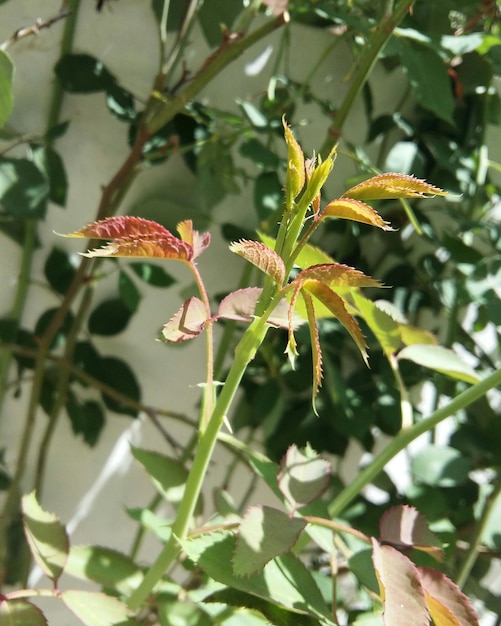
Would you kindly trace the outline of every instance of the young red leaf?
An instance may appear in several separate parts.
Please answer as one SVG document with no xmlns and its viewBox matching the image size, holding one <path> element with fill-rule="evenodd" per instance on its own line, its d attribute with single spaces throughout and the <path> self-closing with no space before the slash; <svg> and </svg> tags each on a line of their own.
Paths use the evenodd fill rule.
<svg viewBox="0 0 501 626">
<path fill-rule="evenodd" d="M 434 622 L 435 626 L 479 626 L 479 620 L 467 596 L 449 579 L 442 573 L 430 568 L 422 567 L 418 568 L 422 586 L 424 587 L 426 605 Z"/>
<path fill-rule="evenodd" d="M 210 233 L 206 232 L 201 234 L 197 231 L 193 229 L 193 224 L 191 220 L 186 220 L 178 223 L 177 228 L 182 240 L 190 246 L 193 250 L 193 255 L 192 260 L 194 260 L 203 253 L 210 243 Z"/>
<path fill-rule="evenodd" d="M 344 264 L 335 263 L 333 264 L 321 264 L 312 266 L 300 272 L 292 283 L 301 283 L 306 280 L 315 280 L 323 283 L 332 289 L 352 287 L 381 287 L 380 282 L 368 276 L 362 272 Z"/>
<path fill-rule="evenodd" d="M 319 333 L 312 298 L 306 291 L 302 291 L 302 296 L 306 306 L 312 351 L 313 373 L 312 402 L 313 409 L 315 414 L 318 415 L 316 408 L 316 398 L 321 385 L 323 372 L 322 369 L 322 353 L 320 343 Z"/>
<path fill-rule="evenodd" d="M 288 152 L 287 161 L 288 159 L 285 187 L 285 192 L 287 200 L 287 207 L 290 208 L 294 200 L 299 194 L 303 188 L 305 180 L 305 170 L 304 155 L 300 146 L 289 127 L 283 118 L 284 134 Z"/>
<path fill-rule="evenodd" d="M 219 306 L 215 317 L 239 321 L 243 321 L 247 322 L 252 320 L 258 300 L 262 293 L 262 289 L 257 287 L 251 287 L 232 292 L 225 297 L 221 302 Z M 266 323 L 278 328 L 288 328 L 289 322 L 288 317 L 289 303 L 283 298 L 277 305 L 268 319 Z M 292 323 L 294 329 L 305 321 L 297 316 L 293 316 Z"/>
<path fill-rule="evenodd" d="M 194 296 L 185 301 L 178 311 L 164 326 L 162 330 L 162 338 L 166 341 L 175 343 L 185 341 L 193 338 L 197 336 L 202 332 L 208 317 L 206 308 L 202 301 Z"/>
<path fill-rule="evenodd" d="M 428 552 L 438 560 L 442 560 L 443 556 L 438 539 L 429 529 L 426 519 L 418 510 L 413 507 L 405 505 L 400 505 L 391 508 L 382 515 L 379 526 L 379 540 L 383 542 L 391 544 L 398 547 L 413 547 L 420 550 Z"/>
<path fill-rule="evenodd" d="M 118 239 L 109 243 L 101 248 L 95 249 L 82 255 L 90 258 L 99 257 L 120 257 L 153 258 L 190 262 L 193 257 L 193 250 L 189 245 L 170 234 L 168 236 L 151 238 L 145 237 Z"/>
<path fill-rule="evenodd" d="M 310 293 L 326 306 L 329 310 L 343 325 L 350 334 L 357 346 L 366 364 L 368 365 L 368 358 L 364 336 L 357 322 L 352 315 L 349 314 L 345 307 L 343 299 L 324 283 L 318 280 L 305 280 L 302 285 L 302 289 Z"/>
<path fill-rule="evenodd" d="M 272 559 L 291 550 L 295 544 L 301 532 L 307 524 L 303 518 L 291 517 L 282 511 L 266 506 L 252 506 L 247 511 L 240 525 L 233 560 L 233 571 L 238 576 L 248 576 L 259 571 Z"/>
<path fill-rule="evenodd" d="M 231 251 L 241 256 L 271 277 L 278 285 L 282 285 L 285 279 L 285 266 L 281 257 L 267 246 L 263 243 L 257 241 L 245 240 L 241 240 L 237 242 L 233 242 L 230 246 Z"/>
<path fill-rule="evenodd" d="M 384 173 L 370 178 L 351 188 L 343 194 L 343 198 L 350 198 L 358 200 L 372 200 L 398 198 L 411 198 L 430 197 L 438 195 L 443 196 L 448 194 L 441 189 L 412 176 L 404 174 L 388 173 Z"/>
<path fill-rule="evenodd" d="M 280 464 L 280 468 L 277 475 L 278 487 L 286 499 L 292 506 L 292 512 L 305 506 L 318 499 L 328 486 L 331 469 L 329 462 L 321 458 L 309 446 L 301 451 L 293 444 L 288 449 Z"/>
<path fill-rule="evenodd" d="M 156 237 L 173 236 L 168 230 L 156 222 L 142 218 L 131 216 L 115 216 L 90 224 L 82 229 L 63 236 L 68 237 L 74 237 L 98 239 L 119 239 L 131 237 Z"/>
<path fill-rule="evenodd" d="M 382 219 L 380 215 L 371 207 L 366 203 L 350 198 L 339 198 L 328 203 L 321 215 L 321 219 L 332 218 L 337 218 L 346 219 L 378 227 L 386 231 L 393 230 L 388 222 Z"/>
<path fill-rule="evenodd" d="M 421 584 L 421 579 L 418 570 L 411 560 L 391 546 L 380 545 L 373 537 L 372 541 L 373 551 L 372 556 L 384 609 L 383 620 L 385 626 L 401 626 L 408 624 L 414 626 L 428 626 L 429 618 L 425 600 L 425 594 Z"/>
</svg>

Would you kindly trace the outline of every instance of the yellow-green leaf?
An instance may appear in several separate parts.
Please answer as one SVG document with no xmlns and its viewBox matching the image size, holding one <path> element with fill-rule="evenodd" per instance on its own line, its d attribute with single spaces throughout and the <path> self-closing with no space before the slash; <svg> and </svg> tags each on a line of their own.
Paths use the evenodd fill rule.
<svg viewBox="0 0 501 626">
<path fill-rule="evenodd" d="M 294 200 L 299 194 L 303 188 L 305 180 L 305 171 L 304 154 L 299 144 L 293 134 L 290 128 L 286 123 L 284 118 L 282 121 L 284 129 L 284 134 L 288 152 L 287 161 L 287 169 L 285 186 L 286 202 L 288 208 L 290 208 Z"/>
<path fill-rule="evenodd" d="M 437 195 L 444 196 L 448 194 L 442 190 L 422 180 L 406 174 L 384 173 L 370 178 L 351 188 L 343 194 L 343 197 L 361 200 L 372 200 L 398 198 L 409 198 L 432 197 Z"/>
<path fill-rule="evenodd" d="M 426 345 L 415 344 L 405 347 L 398 355 L 399 360 L 404 359 L 410 360 L 418 364 L 444 374 L 454 379 L 474 384 L 480 380 L 478 373 L 464 361 L 453 350 L 437 345 L 426 344 Z"/>
<path fill-rule="evenodd" d="M 401 345 L 401 338 L 397 322 L 387 313 L 379 308 L 375 303 L 368 299 L 358 292 L 353 292 L 352 297 L 360 315 L 365 321 L 375 336 L 384 352 L 387 356 L 395 353 Z"/>
<path fill-rule="evenodd" d="M 366 224 L 380 228 L 387 231 L 393 230 L 388 222 L 387 222 L 371 207 L 362 201 L 351 198 L 339 198 L 328 203 L 321 215 L 321 219 L 334 218 L 346 219 Z"/>
</svg>

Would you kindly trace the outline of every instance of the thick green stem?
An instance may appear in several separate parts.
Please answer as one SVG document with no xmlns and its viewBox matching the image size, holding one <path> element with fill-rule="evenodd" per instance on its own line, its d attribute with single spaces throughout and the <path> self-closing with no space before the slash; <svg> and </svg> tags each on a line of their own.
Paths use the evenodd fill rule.
<svg viewBox="0 0 501 626">
<path fill-rule="evenodd" d="M 501 385 L 501 368 L 492 374 L 460 394 L 446 406 L 437 410 L 429 417 L 420 421 L 408 429 L 400 432 L 380 454 L 348 485 L 343 490 L 331 503 L 329 507 L 329 515 L 333 518 L 338 517 L 361 492 L 365 487 L 371 483 L 374 479 L 395 456 L 406 448 L 413 441 L 423 434 L 431 430 L 448 417 L 468 406 L 483 396 L 491 389 Z"/>
<path fill-rule="evenodd" d="M 359 60 L 350 85 L 341 105 L 335 114 L 334 120 L 328 130 L 328 135 L 320 151 L 321 156 L 325 157 L 330 153 L 333 147 L 337 144 L 346 120 L 353 108 L 353 104 L 369 77 L 380 53 L 390 38 L 395 28 L 413 5 L 415 0 L 401 0 L 394 12 L 388 16 L 385 8 L 382 19 L 378 23 Z"/>
</svg>

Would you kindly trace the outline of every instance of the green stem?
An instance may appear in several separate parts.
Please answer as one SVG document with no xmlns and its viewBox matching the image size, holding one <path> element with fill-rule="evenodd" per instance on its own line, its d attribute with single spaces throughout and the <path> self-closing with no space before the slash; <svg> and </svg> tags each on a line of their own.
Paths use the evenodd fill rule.
<svg viewBox="0 0 501 626">
<path fill-rule="evenodd" d="M 400 432 L 378 456 L 363 470 L 357 476 L 331 503 L 329 507 L 329 514 L 331 518 L 338 517 L 366 486 L 370 484 L 374 479 L 395 456 L 406 448 L 413 441 L 421 435 L 431 430 L 446 418 L 468 406 L 483 396 L 491 389 L 501 384 L 501 368 L 460 394 L 446 406 L 437 410 L 429 417 L 420 421 L 408 429 Z"/>
<path fill-rule="evenodd" d="M 371 73 L 380 53 L 390 38 L 394 30 L 412 6 L 415 0 L 402 0 L 393 13 L 388 14 L 386 6 L 382 18 L 377 25 L 361 56 L 348 90 L 341 105 L 335 114 L 334 120 L 328 130 L 328 135 L 320 151 L 321 156 L 326 157 L 330 153 L 333 147 L 337 144 L 346 120 L 353 108 L 353 104 Z"/>
<path fill-rule="evenodd" d="M 193 514 L 221 427 L 249 362 L 253 359 L 267 332 L 266 317 L 264 316 L 255 320 L 247 329 L 237 347 L 235 353 L 235 358 L 224 385 L 219 396 L 209 423 L 201 435 L 176 518 L 173 524 L 171 537 L 158 557 L 146 574 L 141 584 L 131 595 L 128 602 L 129 607 L 133 610 L 138 609 L 145 600 L 165 571 L 177 556 L 179 551 L 178 540 L 186 537 Z"/>
</svg>

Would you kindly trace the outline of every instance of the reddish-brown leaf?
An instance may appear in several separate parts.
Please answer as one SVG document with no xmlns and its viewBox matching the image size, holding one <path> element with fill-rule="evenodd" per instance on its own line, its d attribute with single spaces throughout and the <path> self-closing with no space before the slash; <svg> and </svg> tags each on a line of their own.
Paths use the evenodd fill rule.
<svg viewBox="0 0 501 626">
<path fill-rule="evenodd" d="M 418 569 L 422 585 L 425 592 L 425 598 L 428 609 L 434 622 L 435 626 L 478 626 L 479 622 L 478 618 L 467 596 L 449 579 L 442 573 L 430 568 L 420 567 Z"/>
<path fill-rule="evenodd" d="M 393 547 L 381 545 L 373 537 L 372 541 L 373 549 L 373 561 L 384 607 L 383 618 L 384 626 L 401 626 L 405 625 L 420 626 L 428 626 L 429 618 L 425 600 L 425 594 L 421 584 L 421 579 L 417 568 L 409 559 Z"/>
<path fill-rule="evenodd" d="M 366 364 L 368 365 L 368 358 L 364 336 L 357 322 L 353 316 L 349 314 L 345 307 L 343 299 L 324 283 L 318 280 L 304 280 L 301 285 L 302 290 L 306 290 L 326 306 L 329 310 L 343 325 L 350 334 L 357 346 Z"/>
<path fill-rule="evenodd" d="M 251 287 L 232 292 L 223 299 L 220 304 L 217 311 L 216 318 L 221 318 L 247 322 L 252 321 L 257 303 L 262 292 L 262 289 L 257 287 Z M 272 326 L 287 329 L 289 324 L 288 315 L 289 303 L 283 298 L 277 305 L 266 322 Z M 295 328 L 305 321 L 298 317 L 294 317 L 292 323 Z"/>
<path fill-rule="evenodd" d="M 323 374 L 322 363 L 322 353 L 320 343 L 319 332 L 312 299 L 308 291 L 302 290 L 302 296 L 304 300 L 307 312 L 309 325 L 310 339 L 312 350 L 313 374 L 312 401 L 313 410 L 316 415 L 318 415 L 316 408 L 316 397 L 321 386 Z"/>
<path fill-rule="evenodd" d="M 185 301 L 181 308 L 177 312 L 163 327 L 162 332 L 162 337 L 166 342 L 176 343 L 186 341 L 199 335 L 203 330 L 208 318 L 206 308 L 200 298 L 192 297 Z"/>
<path fill-rule="evenodd" d="M 427 552 L 433 556 L 438 560 L 442 560 L 443 556 L 438 539 L 430 530 L 426 519 L 418 510 L 411 506 L 405 505 L 401 505 L 390 508 L 381 516 L 379 527 L 379 540 L 393 545 L 399 547 L 412 547 Z"/>
<path fill-rule="evenodd" d="M 183 261 L 190 262 L 193 257 L 193 250 L 189 245 L 169 233 L 168 236 L 150 236 L 130 237 L 126 239 L 117 239 L 100 248 L 82 254 L 88 258 L 100 257 L 131 257 L 154 258 Z"/>
<path fill-rule="evenodd" d="M 443 190 L 414 177 L 405 174 L 385 173 L 370 178 L 351 188 L 343 194 L 343 197 L 361 200 L 372 200 L 398 198 L 414 198 L 435 196 L 437 195 L 444 196 L 448 194 Z"/>
<path fill-rule="evenodd" d="M 233 252 L 241 256 L 271 277 L 278 285 L 282 285 L 285 279 L 285 266 L 281 257 L 262 242 L 247 240 L 241 240 L 231 244 L 229 249 Z"/>
<path fill-rule="evenodd" d="M 337 218 L 346 219 L 378 227 L 386 231 L 393 230 L 388 222 L 385 221 L 374 209 L 364 202 L 350 198 L 339 198 L 328 203 L 321 215 L 321 219 L 332 218 Z"/>
<path fill-rule="evenodd" d="M 139 238 L 142 237 L 173 237 L 173 235 L 165 228 L 156 222 L 142 218 L 131 216 L 115 216 L 90 224 L 82 229 L 63 236 L 70 237 L 74 237 L 100 239 L 119 239 L 131 237 Z"/>
<path fill-rule="evenodd" d="M 333 289 L 352 287 L 380 287 L 381 285 L 378 281 L 366 275 L 362 272 L 344 264 L 335 263 L 333 264 L 321 264 L 312 266 L 300 272 L 296 277 L 293 282 L 298 283 L 311 279 L 321 282 Z"/>
<path fill-rule="evenodd" d="M 181 222 L 177 225 L 177 229 L 183 241 L 189 245 L 193 250 L 192 260 L 194 260 L 200 256 L 210 244 L 210 233 L 206 232 L 201 234 L 197 231 L 193 229 L 193 224 L 191 220 L 186 220 Z"/>
</svg>

